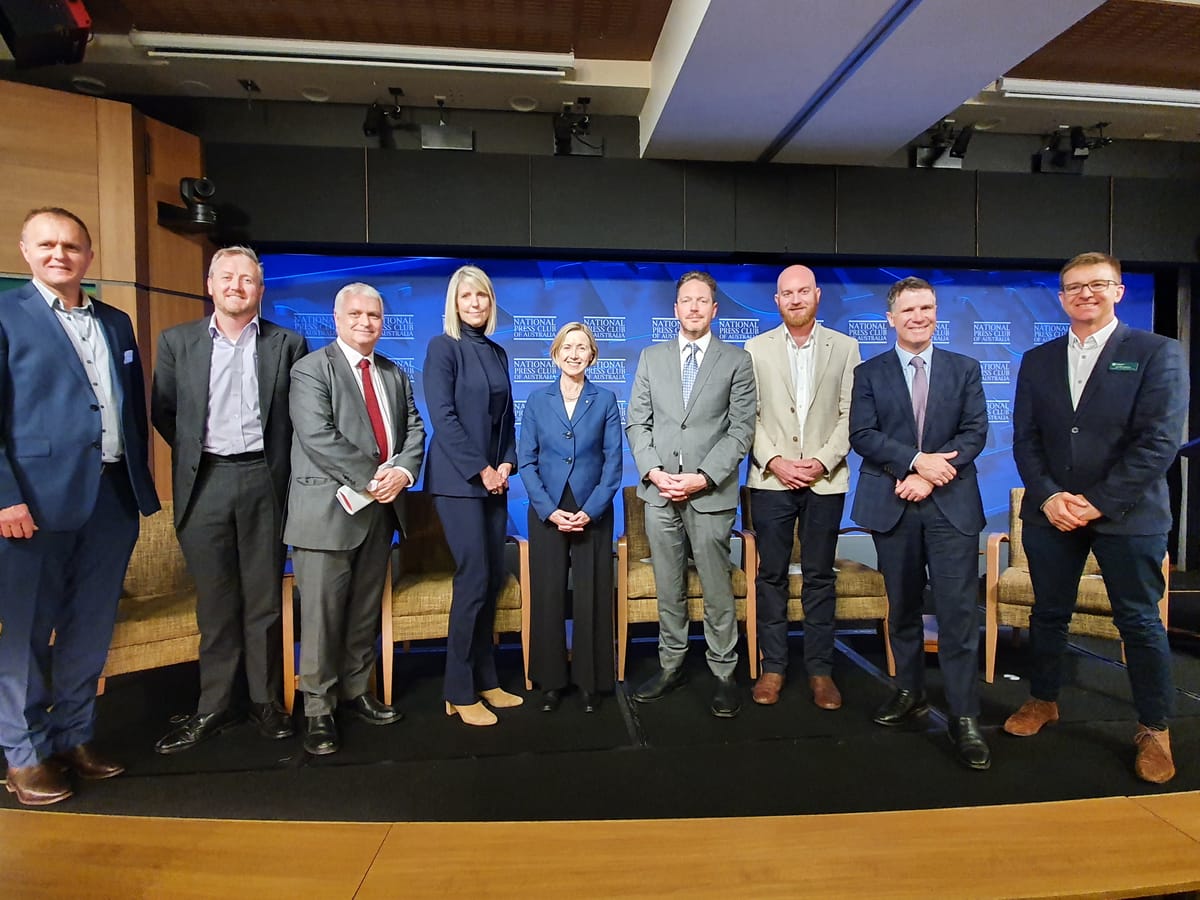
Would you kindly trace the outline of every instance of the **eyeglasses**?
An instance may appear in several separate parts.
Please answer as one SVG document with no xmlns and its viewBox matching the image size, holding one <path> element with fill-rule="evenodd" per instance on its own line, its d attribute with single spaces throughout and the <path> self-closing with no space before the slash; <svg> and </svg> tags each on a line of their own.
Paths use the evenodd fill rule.
<svg viewBox="0 0 1200 900">
<path fill-rule="evenodd" d="M 1084 283 L 1073 283 L 1062 285 L 1062 291 L 1065 295 L 1072 296 L 1077 295 L 1082 292 L 1085 287 L 1089 289 L 1094 295 L 1105 291 L 1111 286 L 1117 286 L 1121 282 L 1110 280 L 1096 280 Z"/>
</svg>

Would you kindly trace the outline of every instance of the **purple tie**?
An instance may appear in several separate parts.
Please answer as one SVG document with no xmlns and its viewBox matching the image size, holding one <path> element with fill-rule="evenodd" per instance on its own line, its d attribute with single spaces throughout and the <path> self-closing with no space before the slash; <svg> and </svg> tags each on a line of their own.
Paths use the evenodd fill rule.
<svg viewBox="0 0 1200 900">
<path fill-rule="evenodd" d="M 914 356 L 909 363 L 914 369 L 912 384 L 912 403 L 917 433 L 917 449 L 921 451 L 928 395 L 928 384 L 925 361 L 920 356 Z"/>
</svg>

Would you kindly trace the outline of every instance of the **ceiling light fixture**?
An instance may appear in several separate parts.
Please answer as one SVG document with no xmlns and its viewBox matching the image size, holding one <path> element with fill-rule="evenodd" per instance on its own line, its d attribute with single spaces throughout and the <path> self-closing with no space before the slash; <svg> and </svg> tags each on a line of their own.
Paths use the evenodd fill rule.
<svg viewBox="0 0 1200 900">
<path fill-rule="evenodd" d="M 553 53 L 343 42 L 133 31 L 128 35 L 131 44 L 146 50 L 148 56 L 163 58 L 210 59 L 409 68 L 440 71 L 474 71 L 484 73 L 512 74 L 564 78 L 575 66 L 574 53 Z"/>
<path fill-rule="evenodd" d="M 995 90 L 1007 98 L 1014 98 L 1178 107 L 1187 108 L 1200 108 L 1200 90 L 1194 90 L 1097 83 L 1071 82 L 1005 77 L 995 81 Z"/>
</svg>

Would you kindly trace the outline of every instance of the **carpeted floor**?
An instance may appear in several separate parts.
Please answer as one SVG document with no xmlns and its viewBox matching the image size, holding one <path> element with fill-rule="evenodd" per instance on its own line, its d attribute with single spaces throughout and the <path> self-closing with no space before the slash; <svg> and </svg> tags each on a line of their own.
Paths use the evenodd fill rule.
<svg viewBox="0 0 1200 900">
<path fill-rule="evenodd" d="M 1003 735 L 999 724 L 1027 695 L 1025 647 L 1001 643 L 996 683 L 982 684 L 983 724 L 993 750 L 993 768 L 980 774 L 958 766 L 944 731 L 944 702 L 935 657 L 929 657 L 928 686 L 934 711 L 911 728 L 885 729 L 871 724 L 871 713 L 889 694 L 880 639 L 871 632 L 840 633 L 834 673 L 846 700 L 842 710 L 827 713 L 811 705 L 798 634 L 792 638 L 791 681 L 774 708 L 751 704 L 745 662 L 739 670 L 745 702 L 738 718 L 719 721 L 707 712 L 713 683 L 703 657 L 703 640 L 694 640 L 687 662 L 690 682 L 656 705 L 634 704 L 628 695 L 657 665 L 653 638 L 634 641 L 627 680 L 595 715 L 584 715 L 578 696 L 568 695 L 556 713 L 541 713 L 536 691 L 520 709 L 501 711 L 498 727 L 477 729 L 445 716 L 441 702 L 441 652 L 429 650 L 397 655 L 396 703 L 406 718 L 393 726 L 373 727 L 355 720 L 342 721 L 343 750 L 327 758 L 307 758 L 299 740 L 264 741 L 250 725 L 240 726 L 191 751 L 166 758 L 153 753 L 153 744 L 174 718 L 192 711 L 197 692 L 197 668 L 192 664 L 113 678 L 99 704 L 98 746 L 127 763 L 127 774 L 107 782 L 81 785 L 74 798 L 50 811 L 192 817 L 384 821 L 581 819 L 804 814 L 1027 802 L 1200 789 L 1200 764 L 1193 763 L 1200 740 L 1200 650 L 1192 640 L 1177 641 L 1174 659 L 1179 696 L 1171 734 L 1181 773 L 1162 789 L 1142 783 L 1131 774 L 1134 716 L 1115 642 L 1073 641 L 1060 724 L 1029 740 Z M 503 646 L 498 654 L 503 683 L 512 691 L 521 687 L 519 650 Z"/>
</svg>

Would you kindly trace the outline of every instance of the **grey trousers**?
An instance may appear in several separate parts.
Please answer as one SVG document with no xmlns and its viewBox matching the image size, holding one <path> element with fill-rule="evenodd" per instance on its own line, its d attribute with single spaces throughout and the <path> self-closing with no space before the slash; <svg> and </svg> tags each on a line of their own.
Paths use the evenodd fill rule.
<svg viewBox="0 0 1200 900">
<path fill-rule="evenodd" d="M 690 503 L 668 503 L 661 507 L 645 504 L 645 521 L 656 585 L 660 629 L 659 646 L 660 665 L 666 670 L 681 665 L 686 652 L 689 621 L 686 594 L 686 582 L 689 544 L 701 582 L 704 600 L 704 632 L 707 646 L 706 655 L 711 672 L 720 677 L 732 675 L 737 662 L 737 625 L 731 578 L 730 541 L 735 509 L 709 513 L 697 512 Z"/>
</svg>

